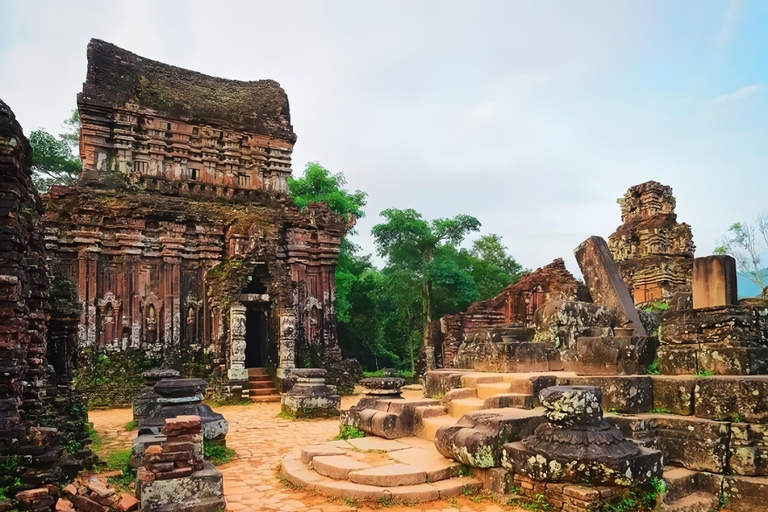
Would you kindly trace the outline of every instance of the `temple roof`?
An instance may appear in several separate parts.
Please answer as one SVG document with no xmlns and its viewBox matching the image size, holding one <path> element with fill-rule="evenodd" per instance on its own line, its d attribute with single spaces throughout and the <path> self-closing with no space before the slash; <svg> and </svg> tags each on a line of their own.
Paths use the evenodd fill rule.
<svg viewBox="0 0 768 512">
<path fill-rule="evenodd" d="M 78 105 L 93 104 L 114 108 L 130 110 L 153 110 L 157 115 L 189 122 L 222 126 L 295 142 L 296 136 L 290 123 L 290 113 L 287 95 L 278 83 L 272 80 L 240 81 L 219 78 L 150 60 L 98 39 L 91 39 L 87 50 L 88 70 L 82 93 L 78 95 Z"/>
</svg>

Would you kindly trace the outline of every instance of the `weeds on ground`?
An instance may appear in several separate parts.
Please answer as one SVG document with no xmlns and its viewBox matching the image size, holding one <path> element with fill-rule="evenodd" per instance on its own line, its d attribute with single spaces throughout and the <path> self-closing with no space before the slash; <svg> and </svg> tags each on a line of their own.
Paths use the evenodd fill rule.
<svg viewBox="0 0 768 512">
<path fill-rule="evenodd" d="M 137 429 L 137 423 L 135 420 L 131 420 L 124 425 L 125 430 L 128 431 L 132 431 L 136 429 Z"/>
<path fill-rule="evenodd" d="M 703 378 L 710 377 L 715 375 L 715 372 L 710 371 L 706 370 L 701 370 L 696 373 L 696 377 L 699 378 Z"/>
<path fill-rule="evenodd" d="M 342 498 L 343 504 L 350 507 L 359 508 L 359 505 L 360 507 L 359 500 L 356 498 L 343 496 Z"/>
<path fill-rule="evenodd" d="M 204 440 L 204 458 L 209 461 L 215 466 L 219 466 L 230 462 L 236 459 L 237 457 L 235 450 L 209 442 L 210 441 Z"/>
<path fill-rule="evenodd" d="M 337 440 L 345 440 L 365 437 L 366 433 L 362 430 L 356 427 L 347 425 L 340 425 L 339 430 L 339 434 L 332 439 Z"/>
<path fill-rule="evenodd" d="M 660 375 L 659 361 L 656 358 L 646 369 L 646 374 L 651 375 Z"/>
<path fill-rule="evenodd" d="M 672 411 L 668 410 L 670 409 L 662 408 L 653 408 L 648 412 L 652 413 L 663 414 L 672 414 Z"/>
<path fill-rule="evenodd" d="M 383 507 L 389 507 L 395 505 L 395 503 L 394 499 L 388 496 L 381 496 L 377 501 L 378 504 Z"/>
<path fill-rule="evenodd" d="M 465 477 L 472 476 L 472 471 L 470 467 L 464 464 L 462 464 L 458 469 L 456 475 L 457 473 L 457 476 Z"/>
</svg>

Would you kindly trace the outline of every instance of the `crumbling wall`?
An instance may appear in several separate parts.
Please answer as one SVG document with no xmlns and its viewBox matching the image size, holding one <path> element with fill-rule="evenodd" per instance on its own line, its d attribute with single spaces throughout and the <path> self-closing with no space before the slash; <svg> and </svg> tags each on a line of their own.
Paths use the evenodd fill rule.
<svg viewBox="0 0 768 512">
<path fill-rule="evenodd" d="M 566 268 L 563 260 L 558 258 L 550 264 L 522 277 L 519 281 L 506 287 L 504 291 L 494 298 L 472 304 L 466 311 L 455 315 L 447 315 L 441 319 L 442 347 L 444 366 L 450 368 L 461 344 L 466 341 L 468 333 L 486 330 L 494 326 L 509 324 L 516 327 L 532 327 L 534 323 L 534 313 L 538 308 L 552 300 L 577 301 L 590 301 L 589 293 L 584 285 L 575 279 Z"/>
<path fill-rule="evenodd" d="M 676 202 L 671 188 L 654 181 L 650 181 L 630 188 L 620 201 L 622 225 L 608 238 L 609 248 L 619 267 L 622 277 L 633 296 L 636 304 L 653 302 L 678 303 L 672 298 L 677 294 L 690 295 L 692 287 L 694 245 L 690 225 L 678 223 L 675 211 Z"/>
<path fill-rule="evenodd" d="M 70 477 L 92 461 L 86 430 L 87 410 L 80 396 L 72 392 L 65 374 L 57 384 L 57 377 L 49 363 L 49 347 L 47 343 L 49 311 L 49 282 L 41 224 L 42 204 L 32 182 L 30 145 L 10 108 L 0 100 L 0 462 L 4 466 L 0 476 L 0 487 L 8 487 L 11 493 L 47 484 L 54 484 L 63 478 Z"/>
</svg>

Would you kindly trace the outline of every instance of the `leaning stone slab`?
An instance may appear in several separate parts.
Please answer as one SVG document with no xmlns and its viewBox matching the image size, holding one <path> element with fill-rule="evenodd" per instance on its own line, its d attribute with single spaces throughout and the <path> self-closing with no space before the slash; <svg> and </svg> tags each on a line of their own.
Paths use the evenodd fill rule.
<svg viewBox="0 0 768 512">
<path fill-rule="evenodd" d="M 634 328 L 634 335 L 644 337 L 646 333 L 634 302 L 604 239 L 593 235 L 577 247 L 574 253 L 590 292 L 593 302 L 610 306 L 616 309 L 619 325 Z"/>
</svg>

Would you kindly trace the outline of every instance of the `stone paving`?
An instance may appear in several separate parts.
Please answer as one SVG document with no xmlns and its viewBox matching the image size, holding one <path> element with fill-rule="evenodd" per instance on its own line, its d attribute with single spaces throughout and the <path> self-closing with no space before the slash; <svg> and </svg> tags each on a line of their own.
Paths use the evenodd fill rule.
<svg viewBox="0 0 768 512">
<path fill-rule="evenodd" d="M 428 512 L 514 512 L 522 509 L 498 504 L 488 498 L 462 496 L 449 501 L 441 500 L 408 506 L 400 505 L 387 506 L 376 503 L 356 503 L 352 501 L 332 498 L 285 486 L 278 477 L 277 469 L 283 457 L 293 448 L 329 440 L 338 433 L 339 420 L 318 420 L 292 421 L 278 418 L 280 403 L 255 403 L 247 406 L 228 406 L 216 408 L 216 412 L 222 413 L 229 423 L 227 446 L 236 450 L 239 459 L 219 467 L 224 476 L 224 487 L 228 505 L 226 510 L 233 512 L 266 511 L 273 510 L 281 512 L 334 512 L 383 510 L 394 512 L 402 512 L 412 510 Z M 95 428 L 105 439 L 105 446 L 123 444 L 127 447 L 137 433 L 125 431 L 124 425 L 132 419 L 131 409 L 91 410 L 90 418 Z M 342 408 L 352 406 L 360 397 L 343 397 Z M 409 398 L 419 398 L 420 392 L 407 392 Z"/>
</svg>

